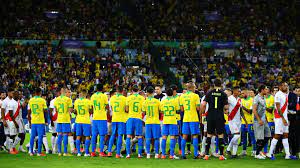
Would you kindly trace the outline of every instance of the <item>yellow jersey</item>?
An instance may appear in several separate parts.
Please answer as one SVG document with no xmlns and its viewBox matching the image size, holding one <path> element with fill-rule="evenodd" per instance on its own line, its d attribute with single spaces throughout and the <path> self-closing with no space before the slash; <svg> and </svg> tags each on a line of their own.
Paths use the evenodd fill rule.
<svg viewBox="0 0 300 168">
<path fill-rule="evenodd" d="M 253 100 L 253 98 L 249 97 L 245 98 L 247 99 L 242 98 L 244 99 L 241 99 L 242 105 L 244 107 L 247 109 L 252 110 Z M 248 113 L 249 112 L 243 111 L 244 113 L 244 115 L 248 123 L 249 124 L 253 124 L 253 115 Z M 242 124 L 245 124 L 245 122 L 242 118 Z"/>
<path fill-rule="evenodd" d="M 71 121 L 70 117 L 69 108 L 72 108 L 72 100 L 69 98 L 65 96 L 60 96 L 56 98 L 54 102 L 54 106 L 57 112 L 57 123 L 70 123 Z"/>
<path fill-rule="evenodd" d="M 89 110 L 92 109 L 92 102 L 89 100 L 85 98 L 80 98 L 76 100 L 74 104 L 74 108 L 77 112 L 76 121 L 74 122 L 78 123 L 87 124 L 91 124 L 90 115 Z"/>
<path fill-rule="evenodd" d="M 146 119 L 145 124 L 160 124 L 159 116 L 160 106 L 160 101 L 152 96 L 153 97 L 148 97 L 144 102 L 142 107 L 142 111 L 146 113 Z"/>
<path fill-rule="evenodd" d="M 108 104 L 108 99 L 107 95 L 100 92 L 96 92 L 91 96 L 91 100 L 93 107 L 93 120 L 107 120 L 107 116 L 106 107 Z"/>
<path fill-rule="evenodd" d="M 275 105 L 274 97 L 273 95 L 269 95 L 265 100 L 266 100 L 266 108 L 273 108 L 273 109 L 272 113 L 271 113 L 267 111 L 266 112 L 266 117 L 268 122 L 274 122 L 274 103 Z"/>
<path fill-rule="evenodd" d="M 173 96 L 175 100 L 175 102 L 178 102 L 178 107 L 180 104 L 180 96 L 178 95 L 174 95 L 176 96 Z M 177 120 L 181 120 L 181 118 L 180 114 L 176 114 L 176 116 Z"/>
<path fill-rule="evenodd" d="M 112 111 L 112 122 L 126 122 L 127 120 L 127 114 L 125 112 L 126 101 L 126 97 L 121 94 L 117 93 L 117 94 L 111 97 L 110 100 L 110 104 Z"/>
<path fill-rule="evenodd" d="M 180 110 L 179 108 L 179 104 L 175 102 L 177 100 L 172 97 L 168 97 L 162 101 L 160 107 L 160 108 L 164 115 L 163 120 L 163 124 L 177 124 L 176 112 Z"/>
<path fill-rule="evenodd" d="M 226 114 L 224 114 L 225 124 L 228 124 L 228 115 Z"/>
<path fill-rule="evenodd" d="M 47 107 L 46 100 L 42 98 L 39 96 L 35 96 L 29 100 L 28 105 L 29 105 L 28 108 L 29 109 L 31 110 L 31 124 L 45 124 L 44 110 L 48 108 Z"/>
<path fill-rule="evenodd" d="M 145 100 L 146 99 L 142 96 L 136 93 L 135 94 L 128 96 L 126 100 L 126 106 L 128 106 L 129 107 L 128 118 L 135 118 L 142 119 L 142 107 L 143 103 Z"/>
<path fill-rule="evenodd" d="M 181 105 L 184 109 L 184 115 L 183 122 L 199 122 L 199 119 L 197 110 L 197 106 L 200 106 L 200 100 L 199 95 L 196 94 L 190 91 L 187 91 L 187 92 L 180 96 L 180 107 Z"/>
</svg>

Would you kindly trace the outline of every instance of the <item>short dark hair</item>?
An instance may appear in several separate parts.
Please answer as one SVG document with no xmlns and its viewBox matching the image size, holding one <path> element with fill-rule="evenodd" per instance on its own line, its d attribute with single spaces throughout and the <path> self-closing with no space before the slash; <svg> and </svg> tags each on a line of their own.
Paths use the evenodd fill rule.
<svg viewBox="0 0 300 168">
<path fill-rule="evenodd" d="M 123 86 L 119 85 L 121 86 L 118 86 L 116 90 L 119 92 L 123 92 Z"/>
<path fill-rule="evenodd" d="M 134 85 L 133 84 L 132 89 L 134 92 L 138 92 L 139 90 L 139 89 L 138 85 Z"/>
<path fill-rule="evenodd" d="M 97 91 L 102 91 L 103 89 L 103 85 L 101 84 L 97 84 L 96 87 Z"/>
<path fill-rule="evenodd" d="M 166 90 L 167 96 L 172 96 L 173 94 L 173 89 L 171 87 Z"/>
<path fill-rule="evenodd" d="M 174 84 L 170 86 L 174 92 L 175 91 L 178 90 L 178 87 Z"/>
<path fill-rule="evenodd" d="M 236 86 L 232 89 L 235 90 L 240 90 L 240 87 L 238 86 Z"/>
<path fill-rule="evenodd" d="M 258 89 L 258 92 L 261 92 L 262 90 L 267 88 L 267 86 L 265 85 L 260 85 Z"/>
<path fill-rule="evenodd" d="M 221 87 L 222 83 L 220 79 L 215 79 L 214 83 L 215 87 Z"/>
<path fill-rule="evenodd" d="M 35 93 L 37 94 L 41 93 L 41 88 L 37 87 L 35 89 Z"/>
<path fill-rule="evenodd" d="M 154 88 L 152 86 L 148 86 L 147 89 L 147 93 L 151 93 L 150 94 L 154 93 Z"/>
<path fill-rule="evenodd" d="M 8 88 L 8 92 L 10 92 L 14 91 L 14 88 L 10 87 Z"/>
</svg>

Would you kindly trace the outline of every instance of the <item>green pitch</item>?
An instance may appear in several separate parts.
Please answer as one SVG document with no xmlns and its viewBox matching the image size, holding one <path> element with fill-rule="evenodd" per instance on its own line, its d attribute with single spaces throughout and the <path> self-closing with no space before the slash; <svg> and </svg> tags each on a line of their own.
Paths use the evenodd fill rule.
<svg viewBox="0 0 300 168">
<path fill-rule="evenodd" d="M 193 160 L 191 154 L 187 160 L 168 160 L 170 159 L 162 160 L 157 160 L 153 158 L 149 160 L 145 158 L 141 159 L 138 159 L 136 154 L 133 155 L 131 159 L 127 159 L 123 158 L 119 159 L 111 158 L 103 158 L 97 157 L 93 158 L 89 157 L 76 157 L 78 156 L 70 157 L 59 157 L 56 155 L 52 155 L 50 154 L 45 157 L 36 157 L 38 156 L 31 157 L 26 153 L 20 153 L 16 155 L 10 155 L 4 152 L 0 152 L 0 168 L 38 168 L 36 167 L 44 168 L 69 168 L 77 168 L 107 167 L 111 168 L 128 167 L 132 168 L 136 167 L 140 168 L 149 167 L 153 167 L 158 168 L 162 167 L 166 168 L 177 167 L 187 167 L 191 168 L 195 167 L 208 168 L 223 168 L 221 167 L 230 168 L 257 168 L 262 167 L 266 168 L 283 167 L 291 168 L 295 167 L 299 168 L 300 160 L 295 161 L 291 160 L 284 160 L 283 155 L 277 155 L 277 160 L 273 161 L 269 160 L 256 160 L 252 157 L 248 156 L 234 160 L 229 159 L 225 161 L 220 161 L 217 159 L 211 157 L 209 161 L 201 160 Z M 29 134 L 27 134 L 25 145 L 29 140 Z M 50 142 L 50 134 L 48 134 L 48 142 Z M 248 154 L 251 152 L 249 150 Z"/>
</svg>

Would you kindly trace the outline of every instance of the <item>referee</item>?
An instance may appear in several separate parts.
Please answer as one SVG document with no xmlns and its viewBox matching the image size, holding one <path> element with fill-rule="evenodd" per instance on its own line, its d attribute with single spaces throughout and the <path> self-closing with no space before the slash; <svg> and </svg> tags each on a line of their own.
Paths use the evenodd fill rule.
<svg viewBox="0 0 300 168">
<path fill-rule="evenodd" d="M 217 134 L 219 139 L 219 144 L 218 144 L 220 152 L 219 160 L 223 160 L 227 159 L 223 156 L 224 146 L 224 140 L 223 140 L 225 129 L 224 108 L 227 114 L 228 112 L 228 98 L 226 94 L 221 90 L 221 81 L 217 78 L 214 82 L 215 87 L 214 88 L 214 89 L 207 93 L 204 100 L 202 104 L 201 113 L 202 114 L 203 114 L 207 104 L 209 105 L 207 117 L 207 136 L 205 152 L 206 154 L 204 158 L 204 160 L 208 160 L 209 158 L 209 150 L 211 142 L 211 137 L 215 134 Z"/>
<path fill-rule="evenodd" d="M 267 121 L 266 118 L 266 103 L 265 98 L 264 98 L 268 91 L 268 89 L 265 85 L 261 85 L 259 88 L 259 92 L 254 98 L 253 103 L 253 107 L 254 121 L 253 125 L 257 148 L 255 158 L 258 159 L 266 159 L 266 157 L 261 151 L 265 145 L 268 141 L 271 136 L 271 132 Z"/>
</svg>

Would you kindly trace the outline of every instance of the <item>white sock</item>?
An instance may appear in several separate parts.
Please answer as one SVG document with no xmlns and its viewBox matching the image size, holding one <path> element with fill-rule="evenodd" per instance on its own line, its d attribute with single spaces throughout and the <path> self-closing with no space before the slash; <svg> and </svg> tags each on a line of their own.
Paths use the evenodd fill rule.
<svg viewBox="0 0 300 168">
<path fill-rule="evenodd" d="M 20 139 L 17 135 L 17 137 L 15 137 L 15 139 L 13 143 L 12 148 L 15 148 L 17 145 L 17 143 L 18 145 L 21 140 L 21 137 Z"/>
<path fill-rule="evenodd" d="M 204 136 L 202 140 L 201 154 L 204 154 L 205 152 L 206 141 L 207 137 Z"/>
<path fill-rule="evenodd" d="M 212 153 L 216 153 L 215 150 L 215 142 L 216 136 L 213 136 L 211 139 L 211 145 L 210 146 Z"/>
<path fill-rule="evenodd" d="M 285 151 L 286 156 L 288 156 L 289 158 L 290 154 L 289 145 L 288 138 L 284 138 L 286 139 L 282 139 L 282 143 Z"/>
<path fill-rule="evenodd" d="M 29 148 L 30 147 L 30 143 L 27 143 L 26 146 L 26 148 Z"/>
<path fill-rule="evenodd" d="M 5 145 L 8 150 L 10 150 L 10 137 L 8 135 L 6 138 Z"/>
<path fill-rule="evenodd" d="M 232 145 L 233 147 L 232 141 L 233 143 L 233 139 L 232 138 L 227 148 L 227 151 L 231 151 Z"/>
<path fill-rule="evenodd" d="M 52 150 L 55 151 L 56 143 L 56 136 L 52 136 L 51 139 Z"/>
<path fill-rule="evenodd" d="M 235 134 L 232 139 L 232 146 L 233 150 L 232 151 L 232 155 L 236 155 L 237 153 L 238 145 L 238 141 L 240 137 L 240 135 L 236 134 Z"/>
<path fill-rule="evenodd" d="M 74 141 L 73 136 L 68 136 L 68 142 L 70 146 L 71 152 L 73 152 L 75 148 L 74 145 Z"/>
<path fill-rule="evenodd" d="M 46 151 L 47 154 L 49 151 L 49 147 L 47 137 L 43 137 L 43 143 L 45 147 Z"/>
<path fill-rule="evenodd" d="M 277 139 L 273 138 L 271 142 L 269 153 L 269 155 L 272 155 L 273 154 L 276 147 L 276 145 L 278 141 Z"/>
</svg>

